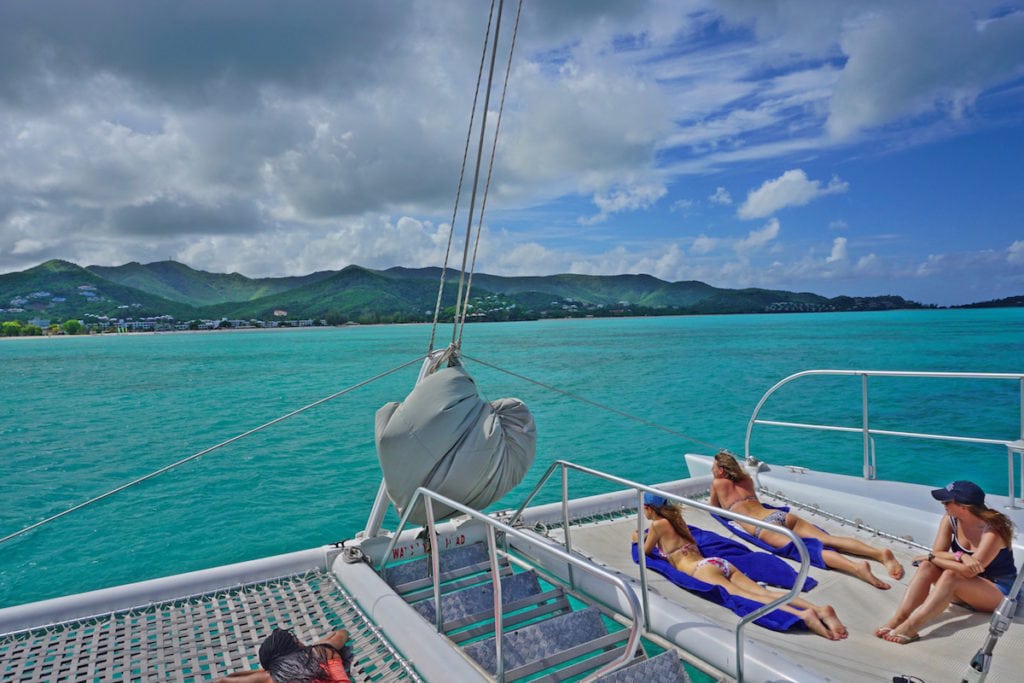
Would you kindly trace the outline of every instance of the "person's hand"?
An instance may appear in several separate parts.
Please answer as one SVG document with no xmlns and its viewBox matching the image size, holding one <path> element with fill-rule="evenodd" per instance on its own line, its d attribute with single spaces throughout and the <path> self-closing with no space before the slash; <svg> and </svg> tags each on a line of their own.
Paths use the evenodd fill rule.
<svg viewBox="0 0 1024 683">
<path fill-rule="evenodd" d="M 632 542 L 634 543 L 638 542 L 638 533 L 635 529 L 632 533 Z"/>
<path fill-rule="evenodd" d="M 984 571 L 984 566 L 975 558 L 973 556 L 964 554 L 960 557 L 960 561 L 968 570 L 970 576 L 976 576 Z"/>
</svg>

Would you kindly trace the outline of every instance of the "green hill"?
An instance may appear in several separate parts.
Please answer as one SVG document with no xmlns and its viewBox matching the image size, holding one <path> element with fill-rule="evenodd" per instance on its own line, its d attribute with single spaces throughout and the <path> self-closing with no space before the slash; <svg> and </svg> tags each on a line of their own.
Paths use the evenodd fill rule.
<svg viewBox="0 0 1024 683">
<path fill-rule="evenodd" d="M 332 276 L 332 271 L 323 271 L 302 277 L 252 279 L 236 273 L 218 274 L 195 270 L 183 264 L 168 260 L 144 265 L 134 262 L 115 267 L 89 266 L 85 269 L 105 279 L 171 300 L 185 302 L 195 306 L 206 306 L 229 302 L 248 301 L 286 292 Z"/>
<path fill-rule="evenodd" d="M 197 270 L 173 261 L 82 268 L 72 263 L 53 260 L 22 272 L 0 275 L 0 320 L 41 318 L 56 321 L 102 317 L 137 320 L 166 315 L 178 321 L 224 320 L 324 319 L 333 324 L 347 321 L 370 322 L 410 322 L 431 320 L 439 286 L 440 268 L 412 269 L 397 267 L 379 271 L 351 265 L 339 271 L 323 271 L 296 278 L 249 278 L 239 274 L 216 274 Z M 816 294 L 760 289 L 729 290 L 694 281 L 667 282 L 648 275 L 597 276 L 564 274 L 549 276 L 507 277 L 478 273 L 472 277 L 471 312 L 475 320 L 535 319 L 544 317 L 873 310 L 921 307 L 897 296 L 826 298 Z M 455 300 L 460 273 L 448 270 L 443 302 L 449 320 Z"/>
<path fill-rule="evenodd" d="M 38 318 L 58 320 L 89 317 L 135 318 L 170 315 L 177 319 L 189 319 L 195 316 L 195 308 L 187 303 L 173 300 L 102 278 L 75 264 L 59 260 L 52 260 L 25 271 L 0 275 L 0 306 L 5 310 L 0 315 L 2 320 Z"/>
</svg>

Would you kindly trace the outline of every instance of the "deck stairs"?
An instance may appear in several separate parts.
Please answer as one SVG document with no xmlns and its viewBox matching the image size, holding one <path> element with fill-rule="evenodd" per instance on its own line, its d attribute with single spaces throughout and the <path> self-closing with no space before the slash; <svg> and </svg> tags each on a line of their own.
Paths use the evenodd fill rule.
<svg viewBox="0 0 1024 683">
<path fill-rule="evenodd" d="M 501 681 L 535 681 L 598 680 L 606 683 L 690 681 L 676 653 L 670 650 L 649 658 L 641 644 L 634 660 L 624 667 L 594 679 L 595 672 L 622 655 L 628 645 L 628 629 L 616 621 L 603 606 L 588 603 L 586 597 L 571 593 L 554 579 L 544 578 L 533 569 L 515 570 L 504 556 L 498 564 L 501 586 L 504 672 Z M 492 567 L 485 543 L 475 543 L 440 552 L 441 631 L 470 659 L 497 681 L 497 668 Z M 432 625 L 438 623 L 430 558 L 424 557 L 383 568 L 382 576 L 393 589 Z"/>
</svg>

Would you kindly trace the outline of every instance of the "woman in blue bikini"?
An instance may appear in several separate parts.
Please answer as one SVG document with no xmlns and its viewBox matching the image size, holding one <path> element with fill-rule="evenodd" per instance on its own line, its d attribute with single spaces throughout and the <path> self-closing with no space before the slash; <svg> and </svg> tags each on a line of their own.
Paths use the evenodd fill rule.
<svg viewBox="0 0 1024 683">
<path fill-rule="evenodd" d="M 993 612 L 1009 593 L 1017 575 L 1012 551 L 1013 523 L 1006 515 L 985 505 L 985 492 L 971 481 L 954 481 L 945 487 L 932 491 L 932 496 L 945 506 L 945 515 L 940 523 L 931 551 L 913 562 L 919 567 L 894 615 L 874 632 L 876 636 L 898 644 L 907 644 L 918 639 L 920 630 L 926 623 L 940 614 L 954 600 L 982 612 Z"/>
<path fill-rule="evenodd" d="M 869 565 L 865 560 L 856 561 L 844 556 L 840 552 L 870 558 L 883 564 L 891 577 L 898 580 L 903 577 L 905 571 L 888 548 L 877 548 L 852 537 L 830 535 L 795 514 L 766 507 L 760 502 L 756 494 L 753 481 L 730 453 L 721 450 L 715 457 L 712 469 L 713 477 L 710 504 L 776 525 L 788 528 L 802 538 L 812 538 L 820 540 L 827 548 L 822 551 L 822 559 L 829 568 L 849 573 L 882 590 L 890 589 L 890 585 L 873 574 Z M 768 545 L 779 548 L 790 543 L 790 538 L 780 533 L 745 524 L 743 528 Z"/>
<path fill-rule="evenodd" d="M 729 593 L 765 604 L 779 597 L 781 593 L 769 591 L 748 577 L 724 559 L 719 557 L 703 557 L 678 507 L 670 503 L 662 497 L 647 492 L 644 496 L 644 515 L 651 523 L 644 542 L 644 552 L 650 556 L 657 547 L 674 568 L 706 583 L 720 586 Z M 848 637 L 848 632 L 830 605 L 818 606 L 801 598 L 795 598 L 779 608 L 800 618 L 812 632 L 831 640 L 840 640 Z M 637 532 L 633 531 L 633 541 L 637 543 Z"/>
</svg>

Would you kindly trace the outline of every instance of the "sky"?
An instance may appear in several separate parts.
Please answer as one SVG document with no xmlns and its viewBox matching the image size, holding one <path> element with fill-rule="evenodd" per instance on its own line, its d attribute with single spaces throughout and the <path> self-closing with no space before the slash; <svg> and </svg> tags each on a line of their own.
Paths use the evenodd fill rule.
<svg viewBox="0 0 1024 683">
<path fill-rule="evenodd" d="M 668 281 L 698 280 L 724 288 L 758 287 L 851 296 L 899 295 L 925 304 L 954 305 L 1024 294 L 1024 2 L 888 0 L 526 0 L 522 7 L 504 103 L 501 94 L 517 2 L 507 0 L 502 19 L 488 134 L 502 114 L 483 221 L 468 218 L 472 160 L 450 231 L 490 5 L 483 0 L 398 1 L 250 0 L 11 0 L 0 3 L 0 272 L 15 272 L 57 257 L 83 266 L 176 260 L 199 270 L 259 277 L 295 276 L 354 264 L 370 268 L 441 266 L 452 234 L 450 265 L 461 265 L 466 234 L 481 228 L 475 270 L 498 275 L 646 273 Z"/>
</svg>

